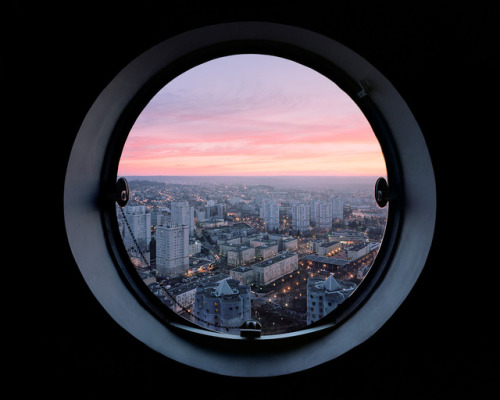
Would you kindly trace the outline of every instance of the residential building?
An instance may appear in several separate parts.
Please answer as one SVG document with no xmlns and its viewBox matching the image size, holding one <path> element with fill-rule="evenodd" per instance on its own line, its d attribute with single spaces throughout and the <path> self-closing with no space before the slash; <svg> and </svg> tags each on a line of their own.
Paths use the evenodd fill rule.
<svg viewBox="0 0 500 400">
<path fill-rule="evenodd" d="M 340 196 L 336 196 L 331 198 L 332 212 L 332 219 L 335 220 L 343 220 L 343 201 L 341 197 Z"/>
<path fill-rule="evenodd" d="M 310 203 L 311 211 L 311 222 L 315 223 L 316 227 L 322 229 L 330 229 L 332 225 L 332 202 L 314 200 Z"/>
<path fill-rule="evenodd" d="M 370 245 L 367 243 L 361 243 L 352 246 L 347 249 L 347 256 L 349 260 L 353 261 L 363 257 L 364 256 L 370 253 Z"/>
<path fill-rule="evenodd" d="M 258 259 L 266 260 L 270 258 L 274 257 L 278 254 L 278 250 L 279 246 L 277 241 L 270 241 L 270 243 L 261 244 L 261 245 L 255 247 L 255 258 Z"/>
<path fill-rule="evenodd" d="M 328 242 L 324 243 L 321 243 L 317 248 L 316 254 L 320 256 L 330 256 L 339 251 L 342 249 L 342 244 L 339 242 Z"/>
<path fill-rule="evenodd" d="M 255 248 L 250 246 L 240 245 L 226 245 L 225 247 L 227 254 L 227 265 L 232 266 L 238 266 L 248 264 L 255 261 Z"/>
<path fill-rule="evenodd" d="M 250 267 L 245 266 L 241 266 L 239 267 L 233 268 L 230 272 L 230 274 L 231 278 L 237 280 L 243 285 L 250 285 L 254 283 L 255 275 L 255 270 Z"/>
<path fill-rule="evenodd" d="M 279 203 L 275 201 L 271 200 L 267 200 L 260 206 L 260 217 L 264 222 L 266 231 L 272 231 L 279 228 Z"/>
<path fill-rule="evenodd" d="M 182 225 L 180 226 L 161 226 L 157 227 L 156 236 L 156 264 L 158 272 L 160 276 L 172 276 L 181 274 L 185 272 L 189 269 L 189 234 L 187 225 Z"/>
<path fill-rule="evenodd" d="M 124 211 L 126 221 L 124 221 L 121 213 L 118 213 L 121 233 L 125 247 L 132 251 L 139 251 L 136 247 L 135 242 L 139 246 L 140 250 L 144 252 L 148 250 L 151 239 L 151 214 L 147 210 L 145 206 L 125 206 Z"/>
<path fill-rule="evenodd" d="M 252 267 L 255 271 L 255 283 L 258 285 L 266 285 L 284 276 L 293 272 L 298 269 L 298 254 L 291 252 L 282 252 L 275 257 L 252 265 Z"/>
<path fill-rule="evenodd" d="M 310 230 L 310 205 L 303 203 L 297 203 L 292 205 L 292 229 L 296 231 L 304 232 Z"/>
<path fill-rule="evenodd" d="M 307 284 L 307 324 L 310 324 L 322 318 L 333 310 L 347 298 L 350 296 L 356 287 L 356 283 L 337 280 L 336 281 L 332 274 L 326 279 L 322 277 L 309 278 Z"/>
<path fill-rule="evenodd" d="M 243 323 L 251 318 L 251 309 L 250 290 L 249 286 L 240 284 L 240 280 L 228 279 L 222 281 L 217 284 L 201 284 L 196 288 L 194 306 L 194 315 L 197 323 L 208 328 L 228 333 L 239 333 L 239 329 Z"/>
<path fill-rule="evenodd" d="M 189 206 L 189 203 L 186 201 L 180 201 L 176 202 L 171 202 L 171 220 L 170 222 L 171 226 L 182 225 L 188 226 L 189 230 L 189 235 L 192 236 L 194 235 L 194 208 Z"/>
</svg>

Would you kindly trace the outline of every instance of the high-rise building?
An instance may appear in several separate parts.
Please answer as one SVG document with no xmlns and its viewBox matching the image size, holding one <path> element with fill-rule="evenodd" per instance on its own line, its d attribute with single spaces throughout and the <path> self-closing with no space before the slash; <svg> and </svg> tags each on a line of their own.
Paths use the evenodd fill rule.
<svg viewBox="0 0 500 400">
<path fill-rule="evenodd" d="M 226 215 L 226 207 L 224 204 L 220 204 L 220 203 L 215 204 L 214 201 L 208 201 L 205 209 L 206 217 L 207 218 L 215 217 L 220 218 L 224 218 Z"/>
<path fill-rule="evenodd" d="M 327 229 L 331 228 L 332 224 L 332 202 L 320 201 L 316 200 L 311 202 L 310 207 L 311 205 L 311 222 L 314 222 L 318 228 Z"/>
<path fill-rule="evenodd" d="M 275 201 L 271 200 L 267 200 L 260 206 L 260 217 L 264 222 L 266 231 L 271 231 L 275 229 L 279 229 L 279 203 Z"/>
<path fill-rule="evenodd" d="M 332 216 L 333 220 L 343 220 L 343 201 L 341 197 L 340 196 L 336 196 L 331 198 L 332 210 Z"/>
<path fill-rule="evenodd" d="M 145 252 L 149 249 L 149 245 L 151 240 L 151 214 L 147 212 L 146 206 L 124 206 L 124 211 L 126 222 L 123 219 L 119 213 L 119 217 L 120 229 L 125 247 L 133 251 L 139 251 L 136 247 L 134 240 L 134 238 L 141 251 Z M 128 228 L 130 225 L 130 231 Z"/>
<path fill-rule="evenodd" d="M 292 229 L 298 231 L 305 232 L 303 231 L 309 230 L 310 226 L 310 208 L 308 204 L 302 203 L 297 203 L 292 205 Z"/>
<path fill-rule="evenodd" d="M 190 237 L 194 235 L 194 208 L 189 206 L 188 201 L 180 201 L 176 202 L 171 202 L 171 220 L 170 222 L 171 226 L 184 225 L 188 226 L 189 233 Z"/>
<path fill-rule="evenodd" d="M 190 207 L 189 210 L 189 234 L 190 236 L 194 236 L 195 223 L 194 214 L 194 207 Z"/>
<path fill-rule="evenodd" d="M 189 234 L 187 225 L 182 225 L 178 226 L 158 226 L 156 232 L 156 264 L 158 272 L 160 276 L 172 276 L 181 274 L 185 272 L 189 269 Z"/>
</svg>

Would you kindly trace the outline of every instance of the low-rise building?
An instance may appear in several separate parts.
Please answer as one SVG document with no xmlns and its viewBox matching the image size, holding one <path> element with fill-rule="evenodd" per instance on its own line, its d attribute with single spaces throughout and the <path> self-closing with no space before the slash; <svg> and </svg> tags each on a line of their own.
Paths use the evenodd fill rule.
<svg viewBox="0 0 500 400">
<path fill-rule="evenodd" d="M 255 261 L 255 248 L 253 247 L 241 245 L 228 245 L 227 250 L 227 264 L 230 266 L 238 266 L 247 264 Z"/>
<path fill-rule="evenodd" d="M 255 283 L 258 285 L 266 285 L 284 276 L 293 272 L 298 269 L 298 254 L 291 252 L 282 252 L 275 257 L 252 265 L 252 267 L 255 271 Z"/>
<path fill-rule="evenodd" d="M 324 269 L 334 273 L 340 270 L 343 271 L 349 267 L 350 261 L 345 259 L 330 257 L 319 256 L 314 254 L 309 254 L 301 258 L 301 263 L 317 268 Z"/>
<path fill-rule="evenodd" d="M 281 246 L 280 251 L 290 251 L 297 250 L 298 246 L 298 242 L 297 238 L 288 236 L 289 237 L 283 237 L 281 241 L 280 242 Z"/>
<path fill-rule="evenodd" d="M 189 239 L 189 255 L 192 256 L 196 255 L 200 253 L 202 248 L 201 243 L 199 240 L 195 239 Z"/>
<path fill-rule="evenodd" d="M 330 256 L 339 251 L 342 249 L 342 245 L 340 242 L 332 241 L 334 242 L 329 242 L 323 243 L 318 246 L 317 245 L 317 249 L 316 253 L 320 256 Z"/>
<path fill-rule="evenodd" d="M 308 279 L 307 286 L 307 324 L 310 324 L 322 318 L 333 310 L 347 298 L 350 296 L 356 287 L 356 283 L 338 280 L 336 280 L 331 274 L 328 278 L 318 277 Z"/>
<path fill-rule="evenodd" d="M 198 281 L 192 281 L 167 290 L 163 290 L 163 294 L 165 295 L 167 301 L 171 304 L 171 308 L 178 313 L 190 308 L 194 304 L 196 289 L 200 282 Z M 216 285 L 223 281 L 227 280 L 230 276 L 222 274 L 218 274 L 207 279 L 205 279 L 203 284 L 210 285 Z"/>
<path fill-rule="evenodd" d="M 352 261 L 359 259 L 366 255 L 370 252 L 370 245 L 367 243 L 362 243 L 349 247 L 347 250 L 347 257 Z"/>
<path fill-rule="evenodd" d="M 232 279 L 238 280 L 241 284 L 246 285 L 250 285 L 254 283 L 255 278 L 255 274 L 254 270 L 250 267 L 242 266 L 234 268 L 230 271 L 230 275 Z"/>
<path fill-rule="evenodd" d="M 367 238 L 364 233 L 346 229 L 346 230 L 339 231 L 333 232 L 329 234 L 329 241 L 338 241 L 344 244 L 351 244 L 355 242 L 366 242 Z"/>
<path fill-rule="evenodd" d="M 210 329 L 231 333 L 239 333 L 239 329 L 243 323 L 251 318 L 251 311 L 250 288 L 246 285 L 241 285 L 239 281 L 231 279 L 224 280 L 217 284 L 202 284 L 197 286 L 195 294 L 194 307 L 194 316 L 197 323 Z"/>
<path fill-rule="evenodd" d="M 278 253 L 278 249 L 279 247 L 277 242 L 273 242 L 268 244 L 263 244 L 255 247 L 255 258 L 258 259 L 266 260 L 270 258 L 275 257 Z"/>
</svg>

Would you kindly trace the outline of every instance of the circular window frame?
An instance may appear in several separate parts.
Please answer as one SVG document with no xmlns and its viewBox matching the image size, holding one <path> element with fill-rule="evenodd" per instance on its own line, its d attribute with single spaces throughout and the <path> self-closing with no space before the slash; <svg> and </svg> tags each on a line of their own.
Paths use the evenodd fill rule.
<svg viewBox="0 0 500 400">
<path fill-rule="evenodd" d="M 87 114 L 75 140 L 67 168 L 64 196 L 64 211 L 68 238 L 75 260 L 90 289 L 112 318 L 130 333 L 153 349 L 175 360 L 194 367 L 220 374 L 238 376 L 275 376 L 307 369 L 335 358 L 368 339 L 390 318 L 409 293 L 424 266 L 432 240 L 436 214 L 436 196 L 433 169 L 423 136 L 407 105 L 387 79 L 357 54 L 334 40 L 310 31 L 286 25 L 260 22 L 239 22 L 209 26 L 186 32 L 162 42 L 138 57 L 123 69 L 103 91 Z M 387 229 L 375 265 L 357 290 L 361 295 L 350 297 L 333 312 L 316 323 L 298 331 L 280 335 L 270 335 L 251 340 L 234 335 L 210 331 L 191 323 L 164 307 L 156 307 L 153 294 L 140 289 L 142 282 L 131 274 L 116 231 L 117 227 L 113 194 L 119 155 L 132 123 L 155 93 L 170 80 L 193 66 L 221 56 L 242 53 L 270 54 L 301 62 L 330 78 L 349 94 L 360 92 L 356 101 L 370 122 L 385 131 L 377 135 L 385 157 L 391 196 Z"/>
<path fill-rule="evenodd" d="M 302 335 L 311 335 L 322 329 L 332 329 L 344 321 L 366 300 L 390 263 L 392 249 L 397 241 L 404 194 L 402 190 L 402 176 L 391 133 L 381 114 L 368 96 L 366 82 L 360 83 L 352 81 L 348 76 L 330 62 L 301 48 L 287 44 L 263 40 L 228 41 L 204 47 L 176 59 L 149 80 L 129 103 L 126 110 L 122 113 L 109 142 L 107 155 L 102 171 L 102 211 L 109 247 L 122 276 L 132 291 L 145 306 L 164 323 L 170 326 L 174 323 L 177 328 L 188 327 L 196 329 L 201 334 L 210 329 L 185 319 L 164 305 L 145 285 L 131 262 L 118 230 L 115 201 L 109 196 L 115 189 L 121 152 L 136 119 L 153 96 L 173 79 L 193 67 L 220 57 L 245 54 L 271 55 L 299 63 L 310 68 L 324 76 L 338 86 L 360 109 L 369 122 L 384 154 L 388 179 L 394 188 L 383 240 L 376 258 L 369 271 L 352 295 L 335 309 L 319 320 L 299 329 Z M 290 337 L 287 333 L 277 335 L 268 335 L 266 339 L 282 339 Z M 225 332 L 222 327 L 211 332 Z"/>
</svg>

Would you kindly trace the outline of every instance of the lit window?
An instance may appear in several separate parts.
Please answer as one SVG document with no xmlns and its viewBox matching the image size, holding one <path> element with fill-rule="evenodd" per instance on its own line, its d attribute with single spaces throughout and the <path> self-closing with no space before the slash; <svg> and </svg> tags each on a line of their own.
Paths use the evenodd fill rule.
<svg viewBox="0 0 500 400">
<path fill-rule="evenodd" d="M 250 22 L 210 26 L 186 33 L 161 43 L 126 66 L 102 93 L 88 113 L 73 146 L 67 169 L 64 198 L 67 236 L 76 261 L 92 292 L 113 318 L 130 333 L 160 353 L 185 364 L 223 374 L 242 376 L 268 376 L 294 372 L 334 359 L 370 337 L 389 319 L 410 291 L 424 265 L 432 240 L 436 203 L 432 166 L 422 134 L 408 107 L 388 81 L 361 57 L 330 38 L 289 26 Z M 196 73 L 202 68 L 220 69 L 220 63 L 253 58 L 284 64 L 272 83 L 278 85 L 287 75 L 289 66 L 305 69 L 326 83 L 318 89 L 311 81 L 298 82 L 276 91 L 265 82 L 273 70 L 267 67 L 260 80 L 235 80 L 230 71 L 224 78 L 240 83 L 220 94 L 215 89 L 221 83 Z M 323 180 L 312 192 L 313 175 L 367 175 L 385 178 L 369 181 L 379 209 L 364 203 L 364 197 L 344 188 L 341 197 L 342 220 L 330 223 L 329 208 L 334 206 Z M 336 106 L 328 106 L 322 92 L 327 87 L 342 94 L 357 117 Z M 328 110 L 340 120 L 321 120 L 306 112 L 308 103 L 317 111 Z M 164 118 L 166 109 L 170 119 L 162 135 L 144 130 Z M 153 175 L 167 175 L 171 181 L 135 180 L 129 175 Z M 194 99 L 179 83 L 186 77 L 199 88 Z M 292 189 L 302 181 L 286 179 L 288 175 L 308 176 L 306 187 Z M 315 98 L 295 92 L 295 86 L 318 90 Z M 368 142 L 355 135 L 361 125 L 370 133 Z M 297 326 L 297 310 L 303 305 L 305 325 Z M 246 235 L 223 231 L 236 225 L 246 229 Z M 308 275 L 293 286 L 295 273 L 304 270 Z M 350 125 L 351 130 L 344 136 L 335 129 Z M 207 176 L 226 176 L 215 185 Z M 162 164 L 167 170 L 159 172 L 149 169 Z M 362 182 L 351 177 L 344 186 Z M 267 178 L 251 182 L 251 175 Z M 223 113 L 226 118 L 209 125 Z M 230 128 L 235 134 L 228 140 L 227 132 Z M 227 312 L 231 305 L 239 314 Z M 161 138 L 169 143 L 156 146 Z M 231 116 L 239 123 L 230 126 Z M 278 252 L 269 249 L 277 242 Z M 195 175 L 204 177 L 193 183 Z M 311 222 L 311 203 L 315 220 Z"/>
</svg>

